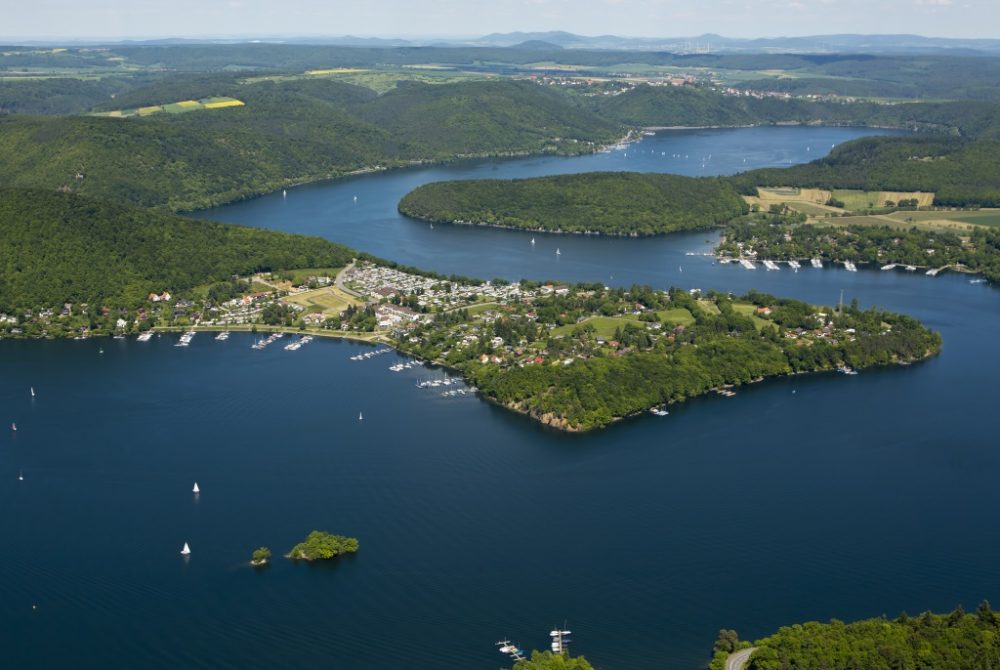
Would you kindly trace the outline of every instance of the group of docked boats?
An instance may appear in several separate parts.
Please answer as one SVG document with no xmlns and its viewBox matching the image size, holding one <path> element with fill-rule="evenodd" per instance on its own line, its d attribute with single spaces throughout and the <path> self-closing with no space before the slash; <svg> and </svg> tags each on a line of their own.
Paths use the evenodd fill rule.
<svg viewBox="0 0 1000 670">
<path fill-rule="evenodd" d="M 257 350 L 262 350 L 268 346 L 284 336 L 284 333 L 273 333 L 266 338 L 261 339 L 254 343 L 250 348 Z"/>
<path fill-rule="evenodd" d="M 552 653 L 558 655 L 569 654 L 569 647 L 571 631 L 559 629 L 553 629 L 549 634 L 551 639 L 550 646 Z M 526 659 L 526 655 L 525 651 L 506 639 L 495 643 L 500 653 L 510 656 L 514 661 L 522 661 Z"/>
<path fill-rule="evenodd" d="M 393 365 L 389 367 L 389 370 L 395 372 L 400 372 L 420 365 L 420 362 L 415 360 L 411 360 L 405 363 L 398 363 Z"/>
<path fill-rule="evenodd" d="M 307 335 L 285 345 L 284 349 L 288 351 L 295 351 L 314 340 L 314 337 L 310 335 Z"/>
<path fill-rule="evenodd" d="M 196 331 L 187 331 L 183 333 L 179 340 L 174 346 L 179 347 L 188 347 L 196 334 Z"/>
<path fill-rule="evenodd" d="M 349 360 L 356 361 L 360 361 L 369 359 L 384 354 L 389 353 L 394 350 L 384 347 L 379 349 L 378 349 L 355 355 L 351 356 Z"/>
</svg>

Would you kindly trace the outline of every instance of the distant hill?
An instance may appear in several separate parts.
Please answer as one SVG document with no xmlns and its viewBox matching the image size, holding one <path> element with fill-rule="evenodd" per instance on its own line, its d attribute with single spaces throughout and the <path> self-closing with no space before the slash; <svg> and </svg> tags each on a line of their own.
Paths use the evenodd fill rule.
<svg viewBox="0 0 1000 670">
<path fill-rule="evenodd" d="M 151 291 L 182 291 L 207 282 L 227 280 L 233 275 L 268 270 L 344 266 L 354 254 L 350 249 L 323 239 L 178 217 L 62 193 L 34 190 L 0 189 L 0 310 L 60 306 L 63 302 L 134 306 L 142 303 Z"/>
<path fill-rule="evenodd" d="M 586 36 L 560 31 L 546 32 L 493 33 L 468 42 L 483 46 L 514 46 L 527 41 L 541 41 L 572 49 L 653 50 L 692 53 L 856 53 L 883 54 L 967 54 L 1000 55 L 1000 39 L 945 38 L 903 34 L 887 35 L 840 34 L 791 37 L 733 38 L 710 33 L 695 36 L 655 37 L 627 37 L 612 35 Z"/>
<path fill-rule="evenodd" d="M 564 48 L 559 45 L 541 40 L 529 40 L 512 46 L 509 48 L 527 50 L 556 50 Z"/>
</svg>

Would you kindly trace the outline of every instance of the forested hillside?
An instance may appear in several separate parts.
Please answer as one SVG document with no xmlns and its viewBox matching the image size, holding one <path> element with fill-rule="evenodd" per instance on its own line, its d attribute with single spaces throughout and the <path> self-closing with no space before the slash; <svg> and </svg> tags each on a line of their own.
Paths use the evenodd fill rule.
<svg viewBox="0 0 1000 670">
<path fill-rule="evenodd" d="M 518 180 L 477 180 L 442 182 L 424 185 L 407 194 L 399 204 L 400 212 L 411 217 L 437 222 L 458 222 L 554 232 L 596 233 L 614 235 L 648 235 L 709 227 L 723 223 L 745 212 L 746 204 L 729 183 L 718 178 L 695 178 L 662 174 L 616 173 L 586 173 Z"/>
<path fill-rule="evenodd" d="M 991 670 L 1000 666 L 1000 618 L 984 600 L 974 613 L 965 613 L 960 607 L 948 614 L 939 615 L 928 612 L 913 617 L 903 614 L 894 620 L 879 618 L 849 623 L 834 621 L 823 623 L 813 622 L 782 628 L 774 635 L 761 640 L 747 667 L 751 670 L 892 670 L 899 668 L 946 670 Z M 712 668 L 722 668 L 723 664 L 713 662 Z"/>
<path fill-rule="evenodd" d="M 0 185 L 70 190 L 85 195 L 172 210 L 196 209 L 270 191 L 290 184 L 333 177 L 376 166 L 395 166 L 418 160 L 447 159 L 455 155 L 588 150 L 586 142 L 611 142 L 622 132 L 618 126 L 580 108 L 569 99 L 525 82 L 480 82 L 435 86 L 410 84 L 377 98 L 361 88 L 330 81 L 283 83 L 264 82 L 248 87 L 209 79 L 173 91 L 170 83 L 154 87 L 162 102 L 185 99 L 210 89 L 216 94 L 236 93 L 246 104 L 238 108 L 130 119 L 0 116 Z M 139 90 L 114 104 L 149 102 L 150 91 Z"/>
<path fill-rule="evenodd" d="M 144 302 L 150 291 L 182 291 L 203 283 L 226 280 L 233 275 L 265 270 L 343 266 L 355 254 L 349 249 L 322 239 L 177 217 L 61 193 L 33 190 L 0 189 L 0 310 L 51 307 L 67 302 L 131 307 Z"/>
</svg>

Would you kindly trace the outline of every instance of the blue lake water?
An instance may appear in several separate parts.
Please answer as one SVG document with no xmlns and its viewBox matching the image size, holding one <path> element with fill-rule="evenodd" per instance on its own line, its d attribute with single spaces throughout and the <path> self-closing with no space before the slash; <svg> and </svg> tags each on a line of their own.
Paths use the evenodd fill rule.
<svg viewBox="0 0 1000 670">
<path fill-rule="evenodd" d="M 277 344 L 254 352 L 249 334 L 218 342 L 201 333 L 187 349 L 173 347 L 175 335 L 139 341 L 0 342 L 0 539 L 0 629 L 5 667 L 238 668 L 325 666 L 341 668 L 496 668 L 505 664 L 492 643 L 506 637 L 527 648 L 547 646 L 550 627 L 565 621 L 574 632 L 573 649 L 607 669 L 703 668 L 718 629 L 732 626 L 748 639 L 800 620 L 858 617 L 1000 600 L 994 484 L 1000 463 L 991 396 L 999 366 L 1000 293 L 960 277 L 812 269 L 751 272 L 685 253 L 710 247 L 706 233 L 641 240 L 544 237 L 532 252 L 520 233 L 419 224 L 393 215 L 397 196 L 427 180 L 498 173 L 510 176 L 588 169 L 656 169 L 634 149 L 681 140 L 715 159 L 754 145 L 798 160 L 857 131 L 838 129 L 747 129 L 658 136 L 624 152 L 574 159 L 539 159 L 410 170 L 300 189 L 210 212 L 215 217 L 327 236 L 399 261 L 467 274 L 595 279 L 744 291 L 752 287 L 817 302 L 834 302 L 839 294 L 913 314 L 944 334 L 943 354 L 923 364 L 844 377 L 830 374 L 777 380 L 740 390 L 736 398 L 705 397 L 672 409 L 670 417 L 641 417 L 589 436 L 562 435 L 472 398 L 446 399 L 415 387 L 418 380 L 442 373 L 423 368 L 393 374 L 394 353 L 359 363 L 348 359 L 364 346 L 320 339 L 292 353 Z M 251 550 L 264 543 L 280 554 L 314 528 L 360 537 L 361 552 L 329 566 L 296 565 L 279 558 L 263 572 L 246 567 Z M 564 252 L 558 261 L 537 248 L 552 244 Z M 189 561 L 177 554 L 184 541 L 193 549 Z"/>
</svg>

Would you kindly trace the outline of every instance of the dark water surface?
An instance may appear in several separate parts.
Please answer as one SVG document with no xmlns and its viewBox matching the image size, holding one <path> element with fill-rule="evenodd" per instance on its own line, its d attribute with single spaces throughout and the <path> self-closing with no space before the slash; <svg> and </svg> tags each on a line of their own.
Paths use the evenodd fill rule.
<svg viewBox="0 0 1000 670">
<path fill-rule="evenodd" d="M 287 338 L 262 351 L 251 350 L 249 334 L 218 342 L 200 333 L 189 348 L 174 348 L 175 334 L 149 341 L 0 342 L 0 638 L 5 642 L 1 667 L 216 668 L 497 668 L 505 663 L 492 644 L 505 637 L 531 648 L 547 645 L 549 628 L 566 620 L 574 633 L 574 649 L 609 670 L 703 668 L 718 629 L 732 626 L 749 639 L 802 619 L 852 618 L 1000 600 L 995 492 L 1000 460 L 992 396 L 999 363 L 1000 293 L 960 277 L 813 269 L 750 272 L 684 253 L 708 247 L 704 233 L 640 241 L 544 237 L 536 246 L 560 244 L 561 260 L 533 257 L 518 233 L 438 226 L 434 232 L 362 201 L 386 184 L 385 202 L 423 180 L 488 172 L 493 167 L 449 167 L 374 176 L 265 198 L 211 213 L 271 227 L 323 234 L 398 260 L 467 273 L 592 278 L 598 270 L 620 285 L 637 281 L 742 291 L 752 287 L 829 304 L 840 295 L 910 313 L 944 334 L 944 352 L 928 363 L 846 377 L 831 374 L 777 380 L 740 390 L 735 398 L 706 397 L 673 409 L 669 418 L 642 417 L 590 436 L 561 435 L 472 398 L 446 399 L 414 385 L 438 372 L 420 368 L 393 374 L 394 353 L 358 363 L 347 359 L 364 346 L 320 339 L 293 353 L 281 349 Z M 360 537 L 362 551 L 331 566 L 296 565 L 279 558 L 263 572 L 247 568 L 250 551 L 263 543 L 280 555 L 314 528 Z M 609 167 L 595 161 L 633 161 L 630 155 L 530 160 L 496 166 L 502 174 Z M 372 208 L 370 218 L 319 223 L 307 213 L 340 189 Z M 719 160 L 724 142 L 767 144 L 754 130 L 701 133 Z M 832 143 L 829 129 L 796 129 L 780 151 Z M 428 242 L 439 236 L 449 241 L 439 256 Z M 330 218 L 354 204 L 328 203 Z M 177 552 L 186 540 L 194 552 L 187 562 Z M 508 273 L 501 259 L 525 257 Z"/>
</svg>

